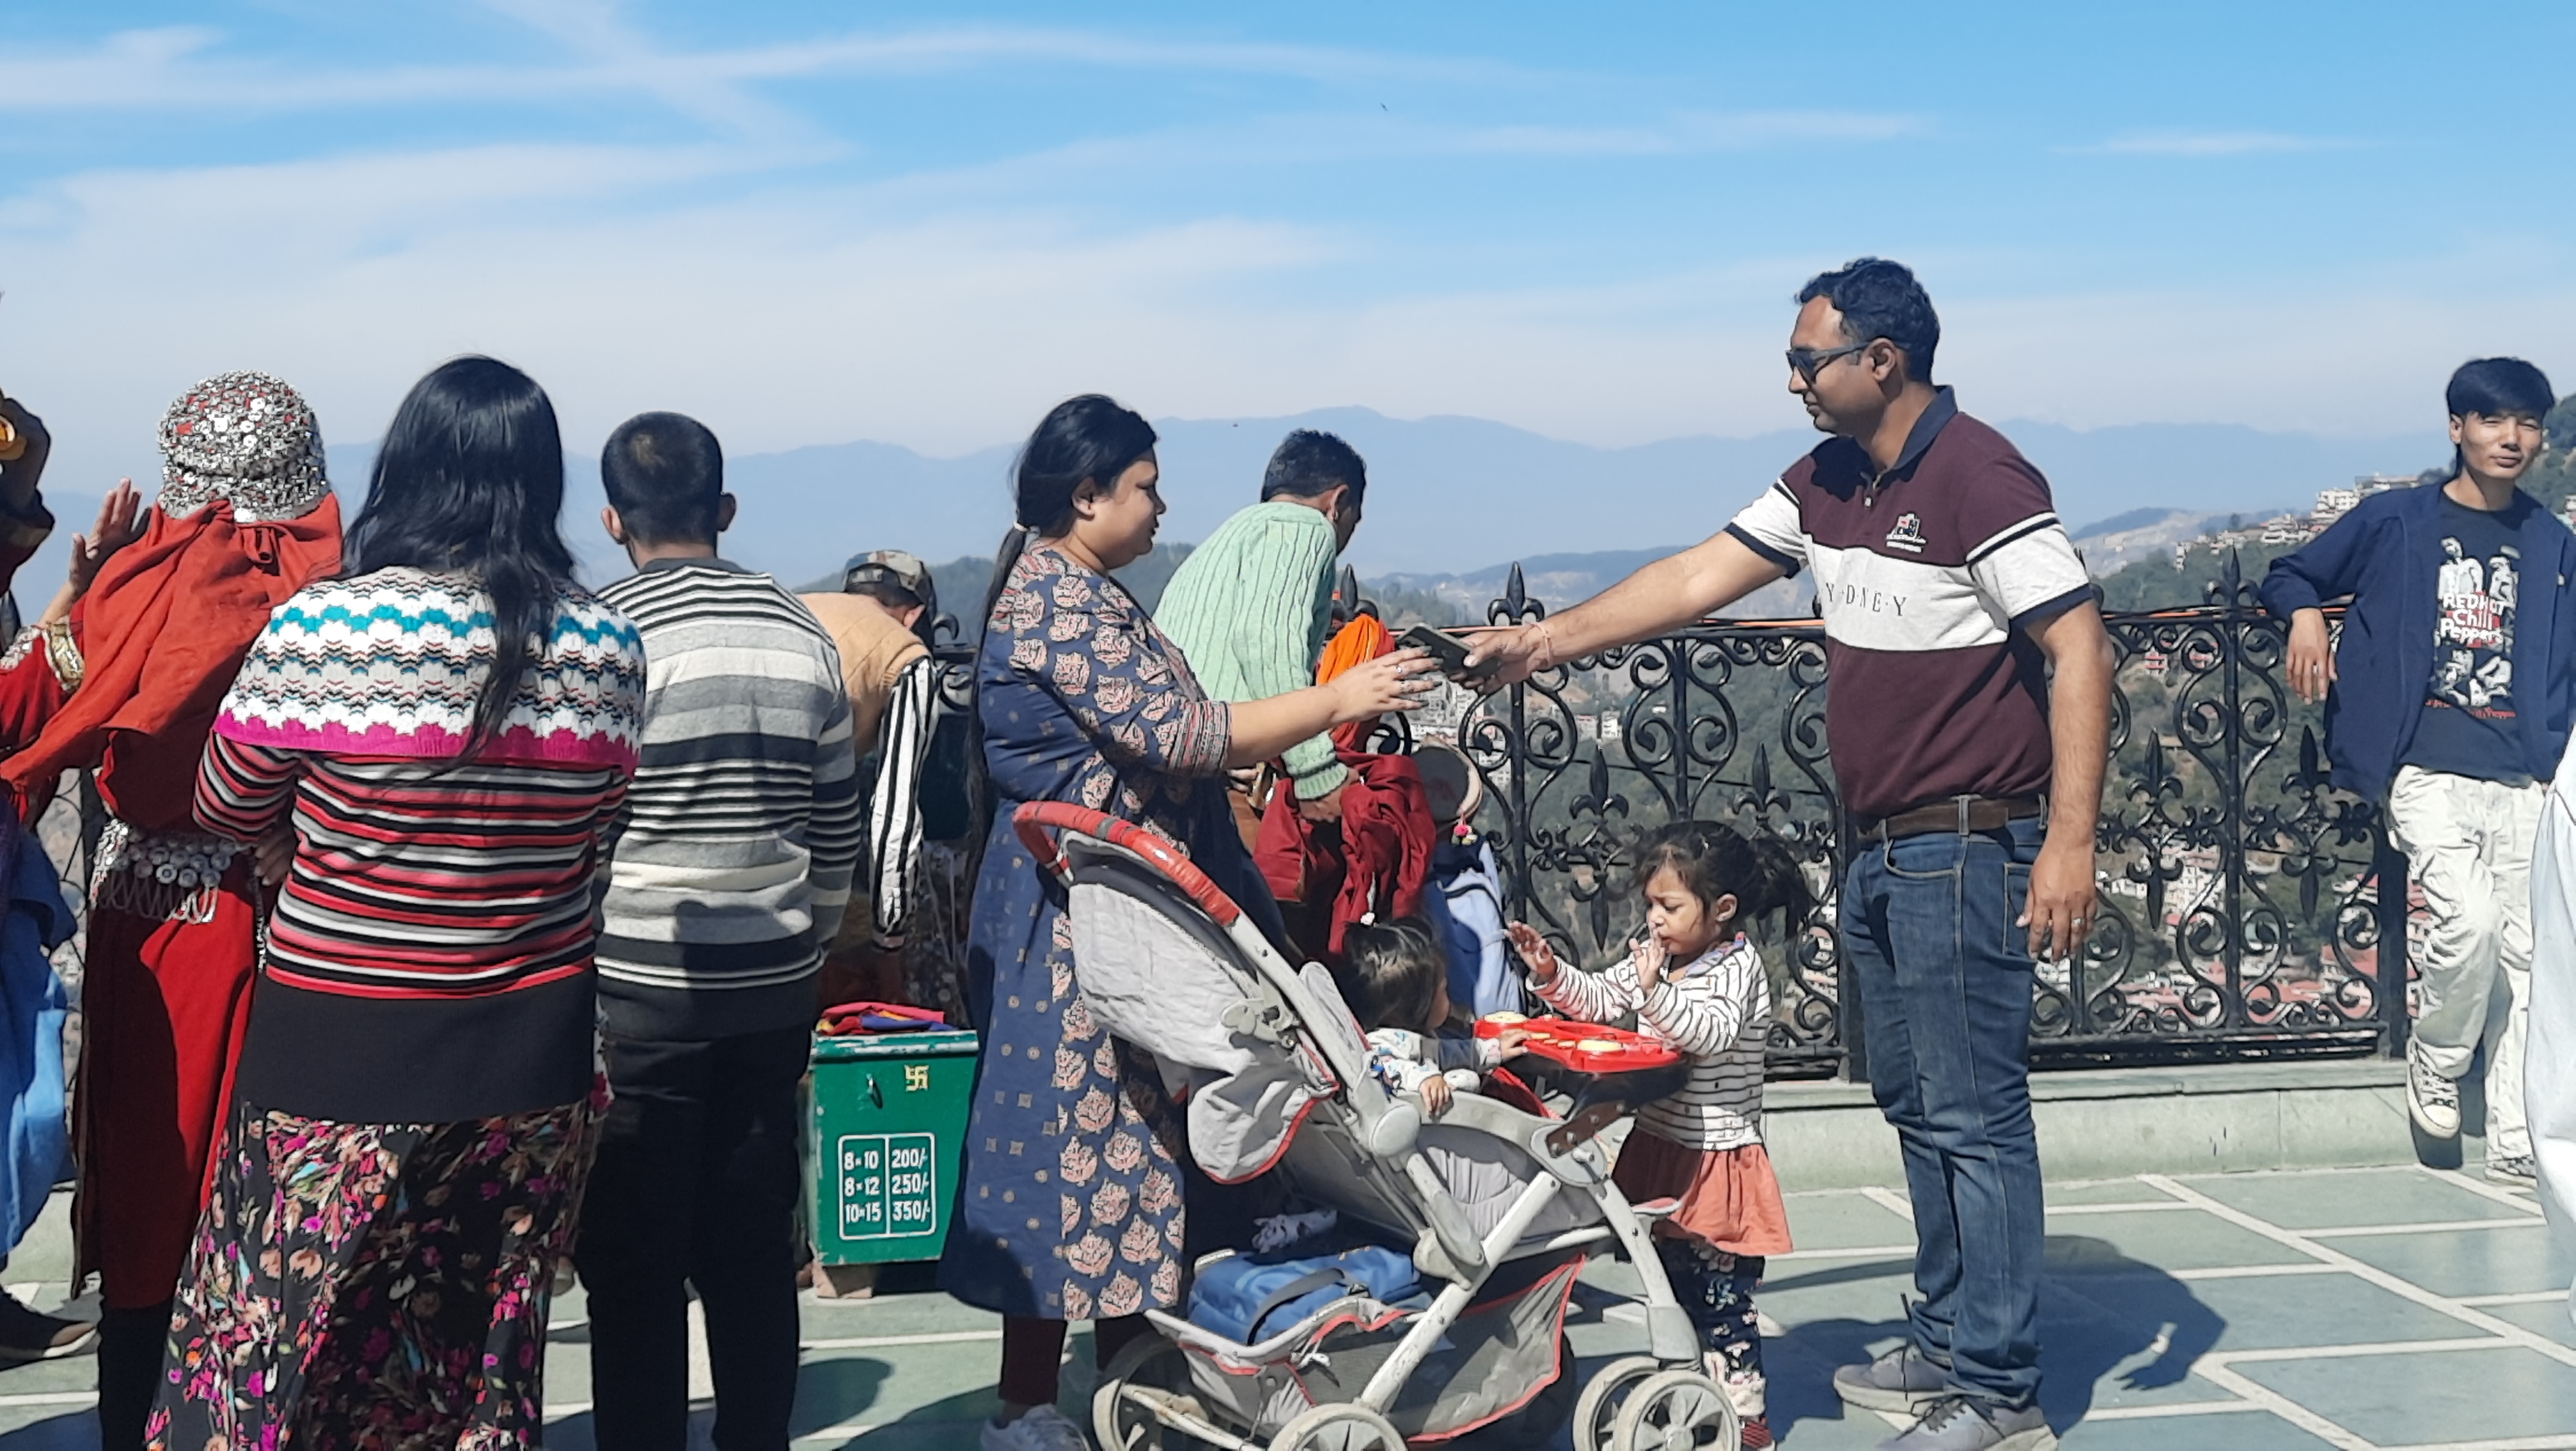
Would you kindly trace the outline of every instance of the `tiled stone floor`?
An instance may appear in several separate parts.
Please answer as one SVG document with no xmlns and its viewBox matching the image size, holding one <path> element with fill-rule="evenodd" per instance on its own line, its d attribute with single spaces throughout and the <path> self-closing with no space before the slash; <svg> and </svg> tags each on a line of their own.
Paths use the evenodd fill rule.
<svg viewBox="0 0 2576 1451">
<path fill-rule="evenodd" d="M 2576 1266 L 2551 1248 L 2532 1197 L 2456 1173 L 2398 1168 L 2123 1180 L 2052 1186 L 2043 1328 L 2046 1410 L 2069 1448 L 2457 1448 L 2466 1451 L 2576 1449 L 2576 1336 L 2566 1297 Z M 972 1446 L 972 1423 L 989 1412 L 999 1333 L 995 1318 L 916 1292 L 855 1303 L 806 1301 L 806 1367 L 796 1412 L 797 1447 L 891 1451 Z M 1787 1331 L 1769 1345 L 1774 1424 L 1786 1445 L 1818 1451 L 1871 1446 L 1891 1432 L 1884 1418 L 1842 1410 L 1828 1388 L 1831 1368 L 1894 1344 L 1912 1251 L 1901 1195 L 1862 1189 L 1791 1196 L 1798 1253 L 1775 1261 L 1761 1304 Z M 0 1371 L 0 1449 L 95 1447 L 88 1411 L 92 1366 L 86 1359 Z M 548 1391 L 555 1451 L 591 1451 L 583 1306 L 577 1293 L 557 1305 Z M 1571 1335 L 1585 1370 L 1641 1345 L 1641 1329 L 1618 1292 L 1619 1271 L 1597 1266 L 1579 1299 Z M 68 1265 L 58 1203 L 4 1276 L 33 1304 L 59 1302 Z M 1079 1335 L 1066 1383 L 1069 1410 L 1089 1391 L 1087 1347 Z"/>
</svg>

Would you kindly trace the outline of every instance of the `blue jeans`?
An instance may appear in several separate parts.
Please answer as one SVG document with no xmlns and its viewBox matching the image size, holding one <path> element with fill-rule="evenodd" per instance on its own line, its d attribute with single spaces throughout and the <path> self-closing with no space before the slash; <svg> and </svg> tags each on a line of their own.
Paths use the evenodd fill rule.
<svg viewBox="0 0 2576 1451">
<path fill-rule="evenodd" d="M 2033 1403 L 2038 1391 L 2037 1299 L 2044 1241 L 2042 1186 L 2028 1086 L 2028 1046 L 2035 968 L 2020 925 L 2043 824 L 2030 818 L 1984 834 L 1945 832 L 1855 843 L 1841 910 L 1844 949 L 1852 961 L 1873 1095 L 1899 1138 L 1918 1238 L 1916 1283 L 1922 1299 L 1910 1309 L 1912 1334 L 1925 1357 L 1950 1367 L 1956 1387 L 1977 1399 L 2016 1409 Z"/>
</svg>

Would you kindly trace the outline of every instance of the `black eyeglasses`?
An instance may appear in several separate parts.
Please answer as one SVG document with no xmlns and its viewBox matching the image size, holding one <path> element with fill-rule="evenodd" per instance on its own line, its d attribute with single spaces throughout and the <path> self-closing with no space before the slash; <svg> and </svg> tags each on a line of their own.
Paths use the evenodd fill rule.
<svg viewBox="0 0 2576 1451">
<path fill-rule="evenodd" d="M 1785 355 L 1789 365 L 1812 386 L 1816 383 L 1818 373 L 1825 365 L 1838 358 L 1863 352 L 1875 343 L 1876 339 L 1861 343 L 1825 350 L 1789 348 Z"/>
</svg>

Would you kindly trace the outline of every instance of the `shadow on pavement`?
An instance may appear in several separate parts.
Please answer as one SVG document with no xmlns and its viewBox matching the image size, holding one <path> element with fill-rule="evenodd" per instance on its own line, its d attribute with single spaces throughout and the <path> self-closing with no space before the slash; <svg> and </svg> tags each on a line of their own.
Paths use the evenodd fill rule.
<svg viewBox="0 0 2576 1451">
<path fill-rule="evenodd" d="M 2049 1236 L 2041 1301 L 2042 1407 L 2061 1436 L 2091 1412 L 2099 1386 L 2124 1364 L 2149 1356 L 2120 1374 L 2115 1384 L 2126 1390 L 2150 1391 L 2182 1383 L 2195 1359 L 2215 1346 L 2226 1321 L 2198 1300 L 2187 1284 L 2154 1265 L 2127 1257 L 2107 1241 L 2079 1236 Z M 1882 1320 L 1835 1318 L 1803 1321 L 1769 1344 L 1771 1424 L 1775 1435 L 1785 1440 L 1799 1422 L 1873 1416 L 1846 1408 L 1831 1389 L 1831 1368 L 1864 1362 L 1907 1332 L 1901 1314 Z M 1881 1279 L 1911 1266 L 1883 1261 L 1850 1264 L 1767 1280 L 1765 1290 L 1786 1291 Z"/>
</svg>

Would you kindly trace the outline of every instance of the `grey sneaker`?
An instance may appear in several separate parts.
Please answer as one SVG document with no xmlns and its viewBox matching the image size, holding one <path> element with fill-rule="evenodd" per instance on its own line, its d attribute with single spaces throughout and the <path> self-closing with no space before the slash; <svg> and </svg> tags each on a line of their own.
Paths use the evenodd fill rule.
<svg viewBox="0 0 2576 1451">
<path fill-rule="evenodd" d="M 2422 1132 L 2436 1139 L 2457 1138 L 2461 1128 L 2460 1098 L 2457 1083 L 2433 1069 L 2420 1051 L 2420 1044 L 2409 1043 L 2408 1107 L 2411 1120 Z"/>
<path fill-rule="evenodd" d="M 1953 1393 L 1949 1368 L 1930 1361 L 1911 1339 L 1867 1364 L 1840 1367 L 1833 1376 L 1834 1392 L 1848 1405 L 1868 1410 L 1899 1413 L 1916 1412 Z"/>
<path fill-rule="evenodd" d="M 1938 1399 L 1927 1408 L 1915 1426 L 1878 1444 L 1877 1451 L 2055 1451 L 2059 1444 L 2037 1405 L 2009 1411 L 1955 1394 Z"/>
<path fill-rule="evenodd" d="M 2530 1154 L 2488 1159 L 2484 1175 L 2491 1181 L 2527 1188 L 2536 1188 L 2536 1161 Z"/>
</svg>

